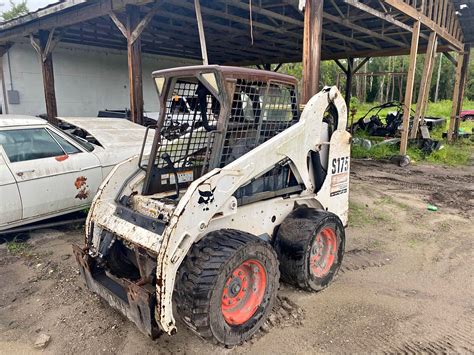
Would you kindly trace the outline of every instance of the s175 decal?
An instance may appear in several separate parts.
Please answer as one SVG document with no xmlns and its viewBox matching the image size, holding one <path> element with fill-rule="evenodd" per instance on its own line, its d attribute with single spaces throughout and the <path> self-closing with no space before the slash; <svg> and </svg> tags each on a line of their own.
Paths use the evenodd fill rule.
<svg viewBox="0 0 474 355">
<path fill-rule="evenodd" d="M 346 172 L 349 170 L 349 158 L 348 156 L 346 157 L 334 158 L 332 161 L 332 174 L 337 174 L 341 173 Z"/>
</svg>

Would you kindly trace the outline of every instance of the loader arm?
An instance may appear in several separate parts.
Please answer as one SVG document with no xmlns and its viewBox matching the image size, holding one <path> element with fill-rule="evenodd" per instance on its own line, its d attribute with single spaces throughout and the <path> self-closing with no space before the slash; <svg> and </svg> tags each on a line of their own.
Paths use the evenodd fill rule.
<svg viewBox="0 0 474 355">
<path fill-rule="evenodd" d="M 238 207 L 234 194 L 236 190 L 264 173 L 282 161 L 289 160 L 291 169 L 297 180 L 303 187 L 300 198 L 306 196 L 309 205 L 321 206 L 337 214 L 343 223 L 347 223 L 350 144 L 350 134 L 346 132 L 347 110 L 344 100 L 336 87 L 327 87 L 308 102 L 298 122 L 292 126 L 221 169 L 215 169 L 193 182 L 177 205 L 169 227 L 165 232 L 158 257 L 157 280 L 156 288 L 158 297 L 155 316 L 162 329 L 171 335 L 175 330 L 175 322 L 172 311 L 172 297 L 177 270 L 191 246 L 206 234 L 219 227 L 215 220 L 235 214 Z M 327 175 L 320 190 L 315 194 L 316 180 L 308 162 L 308 157 L 311 151 L 318 152 L 324 144 L 329 146 Z M 323 140 L 323 117 L 330 104 L 334 105 L 337 111 L 338 121 L 337 128 L 328 141 Z M 252 229 L 252 233 L 258 235 L 267 233 L 268 227 L 262 223 L 261 230 Z M 276 215 L 272 222 L 276 225 L 282 220 Z M 284 208 L 291 210 L 294 206 L 286 202 Z M 202 198 L 204 189 L 208 197 Z"/>
</svg>

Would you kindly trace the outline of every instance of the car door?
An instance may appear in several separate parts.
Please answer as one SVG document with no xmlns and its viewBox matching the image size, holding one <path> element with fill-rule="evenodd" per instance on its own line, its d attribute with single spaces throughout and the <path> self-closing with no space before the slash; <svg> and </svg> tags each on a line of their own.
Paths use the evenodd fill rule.
<svg viewBox="0 0 474 355">
<path fill-rule="evenodd" d="M 20 220 L 22 216 L 22 208 L 20 196 L 17 184 L 15 179 L 7 164 L 6 157 L 3 146 L 9 142 L 1 140 L 2 136 L 0 134 L 0 230 L 7 228 L 10 225 Z"/>
<path fill-rule="evenodd" d="M 96 156 L 82 149 L 70 141 L 60 131 L 48 126 L 40 126 L 38 127 L 19 128 L 2 131 L 4 135 L 8 135 L 15 143 L 7 153 L 10 163 L 10 168 L 17 182 L 22 202 L 23 219 L 35 219 L 65 213 L 83 208 L 90 204 L 95 193 L 102 180 L 101 164 Z"/>
</svg>

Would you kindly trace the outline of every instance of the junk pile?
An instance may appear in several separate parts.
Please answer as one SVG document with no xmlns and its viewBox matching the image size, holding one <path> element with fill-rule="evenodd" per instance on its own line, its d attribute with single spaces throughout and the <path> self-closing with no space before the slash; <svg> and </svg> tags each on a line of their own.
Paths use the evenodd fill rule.
<svg viewBox="0 0 474 355">
<path fill-rule="evenodd" d="M 373 107 L 363 116 L 350 126 L 350 130 L 352 134 L 357 136 L 357 132 L 364 131 L 368 136 L 377 137 L 384 137 L 384 141 L 379 141 L 356 137 L 352 139 L 353 145 L 357 145 L 369 150 L 382 145 L 394 145 L 399 146 L 403 119 L 403 108 L 404 104 L 398 101 L 391 101 Z M 435 140 L 428 138 L 418 138 L 414 139 L 409 139 L 408 144 L 421 150 L 426 156 L 437 150 L 442 149 L 442 145 L 440 141 Z M 430 131 L 435 127 L 445 125 L 447 119 L 436 117 L 424 117 L 424 123 Z M 394 110 L 387 113 L 384 121 L 381 119 L 381 110 L 394 108 Z M 411 129 L 413 118 L 411 115 L 410 120 L 409 129 Z"/>
<path fill-rule="evenodd" d="M 351 132 L 354 133 L 359 130 L 366 131 L 369 136 L 394 137 L 398 137 L 401 135 L 401 131 L 403 120 L 403 108 L 404 104 L 398 101 L 391 101 L 373 107 L 363 116 L 356 122 L 351 125 Z M 425 117 L 424 122 L 430 131 L 431 130 L 436 127 L 445 125 L 447 119 L 438 117 Z M 385 118 L 385 123 L 382 121 L 380 113 L 382 110 L 391 108 L 395 109 L 387 114 Z M 413 121 L 413 115 L 410 118 L 410 129 Z"/>
</svg>

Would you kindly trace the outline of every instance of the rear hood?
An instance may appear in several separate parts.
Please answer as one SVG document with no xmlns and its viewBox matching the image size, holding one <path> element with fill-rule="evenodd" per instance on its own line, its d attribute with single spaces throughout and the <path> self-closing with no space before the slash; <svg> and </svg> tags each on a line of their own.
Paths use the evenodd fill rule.
<svg viewBox="0 0 474 355">
<path fill-rule="evenodd" d="M 126 119 L 108 118 L 84 117 L 57 117 L 61 120 L 71 124 L 86 131 L 91 135 L 107 150 L 111 148 L 120 148 L 141 146 L 145 135 L 146 127 L 131 122 Z M 152 143 L 154 134 L 154 130 L 150 130 L 147 141 L 147 145 Z"/>
</svg>

